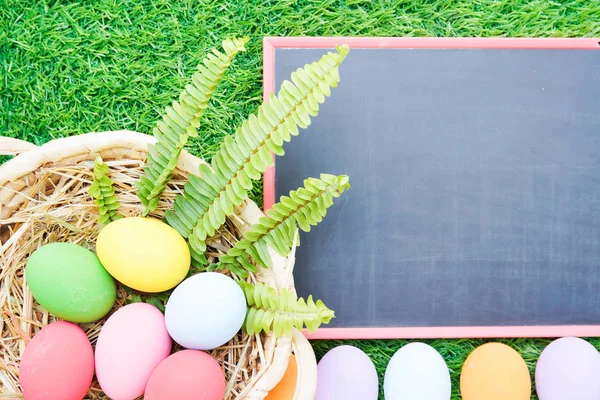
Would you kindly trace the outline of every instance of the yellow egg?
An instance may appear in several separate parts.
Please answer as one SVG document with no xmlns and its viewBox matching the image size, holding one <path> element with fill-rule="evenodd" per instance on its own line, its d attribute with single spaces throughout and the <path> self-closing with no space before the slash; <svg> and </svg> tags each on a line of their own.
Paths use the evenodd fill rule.
<svg viewBox="0 0 600 400">
<path fill-rule="evenodd" d="M 133 218 L 123 218 L 112 222 L 102 229 L 97 240 L 96 247 L 97 255 L 105 268 L 115 279 L 136 290 L 155 293 L 165 291 L 174 287 L 184 279 L 189 270 L 191 262 L 189 248 L 181 235 L 168 225 L 156 219 L 137 217 Z"/>
</svg>

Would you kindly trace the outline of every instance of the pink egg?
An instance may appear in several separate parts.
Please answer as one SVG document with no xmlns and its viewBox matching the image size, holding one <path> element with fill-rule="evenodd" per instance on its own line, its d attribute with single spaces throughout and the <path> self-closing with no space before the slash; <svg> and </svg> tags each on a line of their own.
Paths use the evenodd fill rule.
<svg viewBox="0 0 600 400">
<path fill-rule="evenodd" d="M 19 380 L 24 395 L 27 400 L 81 400 L 87 392 L 91 384 L 94 372 L 94 356 L 91 344 L 83 330 L 75 324 L 63 321 L 57 321 L 43 328 L 28 344 L 22 357 L 19 367 Z"/>
<path fill-rule="evenodd" d="M 113 400 L 132 400 L 142 395 L 152 372 L 170 353 L 172 342 L 166 328 L 163 314 L 154 306 L 144 303 L 134 303 L 121 308 L 108 319 L 102 328 L 96 346 L 96 375 L 103 392 Z"/>
<path fill-rule="evenodd" d="M 600 353 L 590 344 L 584 340 L 572 337 L 566 337 L 554 341 L 545 348 L 538 360 L 535 373 L 536 389 L 540 400 L 568 400 L 572 399 L 583 400 L 600 400 Z"/>
<path fill-rule="evenodd" d="M 168 400 L 172 399 L 183 400 L 222 400 L 225 392 L 225 375 L 219 364 L 215 359 L 205 352 L 193 350 L 184 350 L 171 355 L 159 364 L 150 377 L 145 392 L 144 400 Z"/>
<path fill-rule="evenodd" d="M 377 400 L 378 396 L 378 379 L 375 367 L 367 354 L 355 347 L 351 346 L 340 346 L 331 350 L 322 358 L 318 364 L 318 371 L 317 388 L 315 400 Z"/>
</svg>

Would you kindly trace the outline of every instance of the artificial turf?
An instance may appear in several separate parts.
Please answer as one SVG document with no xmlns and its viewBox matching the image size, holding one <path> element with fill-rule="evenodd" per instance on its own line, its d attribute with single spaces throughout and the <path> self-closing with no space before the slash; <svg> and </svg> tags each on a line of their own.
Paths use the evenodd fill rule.
<svg viewBox="0 0 600 400">
<path fill-rule="evenodd" d="M 497 36 L 520 37 L 600 37 L 600 2 L 595 0 L 569 1 L 532 0 L 405 0 L 342 1 L 332 0 L 308 1 L 284 0 L 162 0 L 144 1 L 116 0 L 66 1 L 0 0 L 0 135 L 23 138 L 39 145 L 53 138 L 95 131 L 129 129 L 148 133 L 161 112 L 177 95 L 207 50 L 231 35 L 246 35 L 251 38 L 247 53 L 236 59 L 205 114 L 199 137 L 188 147 L 195 154 L 210 160 L 224 135 L 233 133 L 236 126 L 261 103 L 262 36 Z M 459 399 L 459 376 L 463 360 L 482 340 L 436 340 L 427 342 L 440 351 L 452 373 L 453 399 Z M 331 348 L 342 343 L 352 343 L 371 355 L 381 379 L 389 359 L 405 340 L 344 342 L 332 341 L 314 342 L 318 358 Z M 503 341 L 520 352 L 533 372 L 537 358 L 548 341 L 516 339 Z M 258 186 L 253 196 L 258 200 L 261 191 Z M 600 349 L 600 340 L 594 339 L 592 343 Z"/>
</svg>

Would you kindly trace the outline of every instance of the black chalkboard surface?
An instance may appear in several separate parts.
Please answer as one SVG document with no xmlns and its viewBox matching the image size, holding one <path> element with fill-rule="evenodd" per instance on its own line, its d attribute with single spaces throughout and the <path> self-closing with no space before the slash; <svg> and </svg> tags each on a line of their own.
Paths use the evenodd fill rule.
<svg viewBox="0 0 600 400">
<path fill-rule="evenodd" d="M 337 201 L 322 224 L 301 237 L 294 276 L 299 295 L 313 294 L 335 310 L 337 316 L 328 327 L 350 329 L 325 329 L 314 337 L 352 337 L 357 328 L 365 328 L 360 337 L 410 336 L 417 337 L 482 336 L 553 336 L 559 333 L 600 334 L 600 51 L 562 48 L 353 48 L 340 70 L 341 81 L 308 129 L 284 146 L 286 156 L 276 158 L 275 189 L 276 198 L 302 185 L 303 179 L 325 173 L 349 175 L 352 188 Z M 272 49 L 275 90 L 297 68 L 318 59 L 328 48 L 287 48 L 284 43 Z"/>
</svg>

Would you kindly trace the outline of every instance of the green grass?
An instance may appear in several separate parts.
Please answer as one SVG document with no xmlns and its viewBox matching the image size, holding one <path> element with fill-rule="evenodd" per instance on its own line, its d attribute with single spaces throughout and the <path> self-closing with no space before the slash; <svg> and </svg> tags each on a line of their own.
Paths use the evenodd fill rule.
<svg viewBox="0 0 600 400">
<path fill-rule="evenodd" d="M 250 0 L 140 1 L 120 0 L 62 1 L 0 0 L 0 135 L 17 137 L 41 144 L 53 138 L 95 131 L 130 129 L 149 133 L 161 110 L 174 99 L 208 48 L 218 45 L 225 36 L 248 35 L 251 39 L 247 53 L 237 58 L 204 117 L 200 137 L 189 146 L 194 154 L 210 159 L 224 135 L 231 134 L 238 123 L 258 106 L 261 98 L 261 40 L 263 36 L 321 36 L 344 35 L 371 36 L 429 36 L 600 37 L 600 1 L 500 0 L 444 0 L 434 1 L 416 0 L 342 1 Z M 483 342 L 478 340 L 439 340 L 427 341 L 442 353 L 452 372 L 454 399 L 459 399 L 458 380 L 462 363 L 471 350 Z M 366 351 L 373 359 L 382 378 L 388 360 L 405 341 L 362 341 L 352 343 Z M 537 357 L 548 340 L 521 340 L 504 341 L 522 354 L 533 372 Z M 318 356 L 341 342 L 328 341 L 313 343 Z M 600 340 L 593 340 L 594 345 L 600 349 Z M 260 188 L 256 188 L 255 198 L 260 197 Z"/>
</svg>

